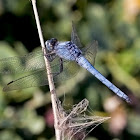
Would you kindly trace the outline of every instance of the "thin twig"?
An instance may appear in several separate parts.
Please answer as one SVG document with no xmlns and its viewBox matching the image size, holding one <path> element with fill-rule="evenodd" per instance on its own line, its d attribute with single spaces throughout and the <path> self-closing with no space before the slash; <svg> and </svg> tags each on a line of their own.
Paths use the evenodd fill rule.
<svg viewBox="0 0 140 140">
<path fill-rule="evenodd" d="M 53 77 L 51 73 L 51 69 L 49 61 L 46 58 L 44 54 L 44 58 L 47 72 L 49 86 L 51 94 L 52 105 L 54 117 L 54 124 L 55 130 L 56 140 L 61 140 L 61 131 L 58 126 L 59 126 L 59 118 L 58 113 L 59 115 L 58 110 L 57 102 L 58 100 L 56 94 L 55 85 L 54 87 Z M 44 53 L 47 53 L 43 50 L 45 50 L 45 46 L 43 37 L 41 28 L 38 14 L 36 4 L 36 0 L 30 0 L 32 1 L 33 9 L 36 21 L 38 31 L 41 44 L 42 48 L 42 51 L 44 51 Z"/>
</svg>

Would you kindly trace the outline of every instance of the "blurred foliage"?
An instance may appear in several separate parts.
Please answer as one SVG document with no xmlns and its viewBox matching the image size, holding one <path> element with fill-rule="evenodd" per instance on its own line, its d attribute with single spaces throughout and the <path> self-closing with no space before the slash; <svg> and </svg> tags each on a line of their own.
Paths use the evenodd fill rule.
<svg viewBox="0 0 140 140">
<path fill-rule="evenodd" d="M 88 135 L 87 140 L 106 139 L 115 139 L 140 140 L 140 64 L 140 0 L 89 0 L 37 0 L 37 4 L 41 23 L 44 37 L 46 40 L 52 37 L 56 37 L 59 40 L 70 40 L 71 28 L 71 23 L 73 20 L 76 25 L 78 33 L 83 44 L 87 44 L 93 40 L 97 40 L 99 45 L 95 66 L 100 72 L 128 95 L 129 95 L 133 102 L 131 106 L 122 101 L 117 97 L 101 83 L 87 72 L 81 70 L 78 75 L 68 81 L 57 87 L 58 96 L 62 98 L 65 108 L 69 109 L 73 104 L 77 103 L 84 98 L 88 99 L 90 103 L 90 115 L 112 116 L 110 121 L 99 126 Z M 0 76 L 0 140 L 11 140 L 12 137 L 15 140 L 42 140 L 55 139 L 54 134 L 52 113 L 50 110 L 51 105 L 50 98 L 49 90 L 47 86 L 39 88 L 31 88 L 18 91 L 14 91 L 7 93 L 2 92 L 3 85 L 15 78 L 14 75 L 1 75 Z M 27 54 L 28 52 L 37 50 L 40 45 L 31 3 L 29 0 L 0 0 L 0 58 L 5 58 L 14 56 Z M 17 68 L 13 65 L 13 69 Z M 64 93 L 66 94 L 64 99 Z"/>
</svg>

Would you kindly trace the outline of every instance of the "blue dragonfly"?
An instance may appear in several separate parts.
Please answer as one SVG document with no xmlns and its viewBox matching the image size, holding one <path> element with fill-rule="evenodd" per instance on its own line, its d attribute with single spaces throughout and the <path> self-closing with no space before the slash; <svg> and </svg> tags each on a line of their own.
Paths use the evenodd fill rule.
<svg viewBox="0 0 140 140">
<path fill-rule="evenodd" d="M 94 41 L 89 45 L 85 48 L 83 48 L 80 42 L 80 40 L 77 34 L 74 24 L 72 24 L 72 26 L 71 41 L 68 41 L 60 42 L 55 38 L 50 39 L 45 42 L 46 49 L 47 51 L 46 58 L 50 61 L 51 65 L 52 72 L 54 79 L 55 82 L 61 82 L 71 77 L 77 72 L 79 71 L 80 66 L 84 68 L 88 71 L 98 79 L 111 90 L 120 97 L 125 100 L 125 101 L 130 103 L 131 101 L 128 96 L 108 80 L 97 70 L 94 67 L 94 62 L 97 50 L 97 46 L 98 46 L 96 41 Z M 16 80 L 12 81 L 5 86 L 3 90 L 6 91 L 16 90 L 21 89 L 32 87 L 47 85 L 48 84 L 43 54 L 41 50 L 28 54 L 24 56 L 18 57 L 5 58 L 0 60 L 0 73 L 8 74 L 13 73 L 26 73 L 31 72 L 31 74 L 28 74 Z"/>
</svg>

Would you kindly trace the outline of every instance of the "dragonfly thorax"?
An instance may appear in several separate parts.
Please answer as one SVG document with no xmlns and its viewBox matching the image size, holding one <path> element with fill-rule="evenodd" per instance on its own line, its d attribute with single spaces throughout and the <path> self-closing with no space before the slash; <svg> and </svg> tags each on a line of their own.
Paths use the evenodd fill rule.
<svg viewBox="0 0 140 140">
<path fill-rule="evenodd" d="M 55 38 L 51 38 L 51 39 L 46 41 L 45 44 L 46 47 L 49 52 L 50 50 L 50 52 L 54 50 L 55 46 L 58 44 L 58 40 Z"/>
</svg>

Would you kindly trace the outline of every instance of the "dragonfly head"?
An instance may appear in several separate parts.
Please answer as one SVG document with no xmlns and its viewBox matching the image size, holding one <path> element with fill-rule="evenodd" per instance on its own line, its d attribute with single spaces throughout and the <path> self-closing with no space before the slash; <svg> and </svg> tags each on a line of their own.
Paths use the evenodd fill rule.
<svg viewBox="0 0 140 140">
<path fill-rule="evenodd" d="M 53 51 L 55 46 L 58 44 L 58 40 L 55 38 L 51 38 L 51 39 L 46 41 L 45 44 L 48 51 Z"/>
</svg>

